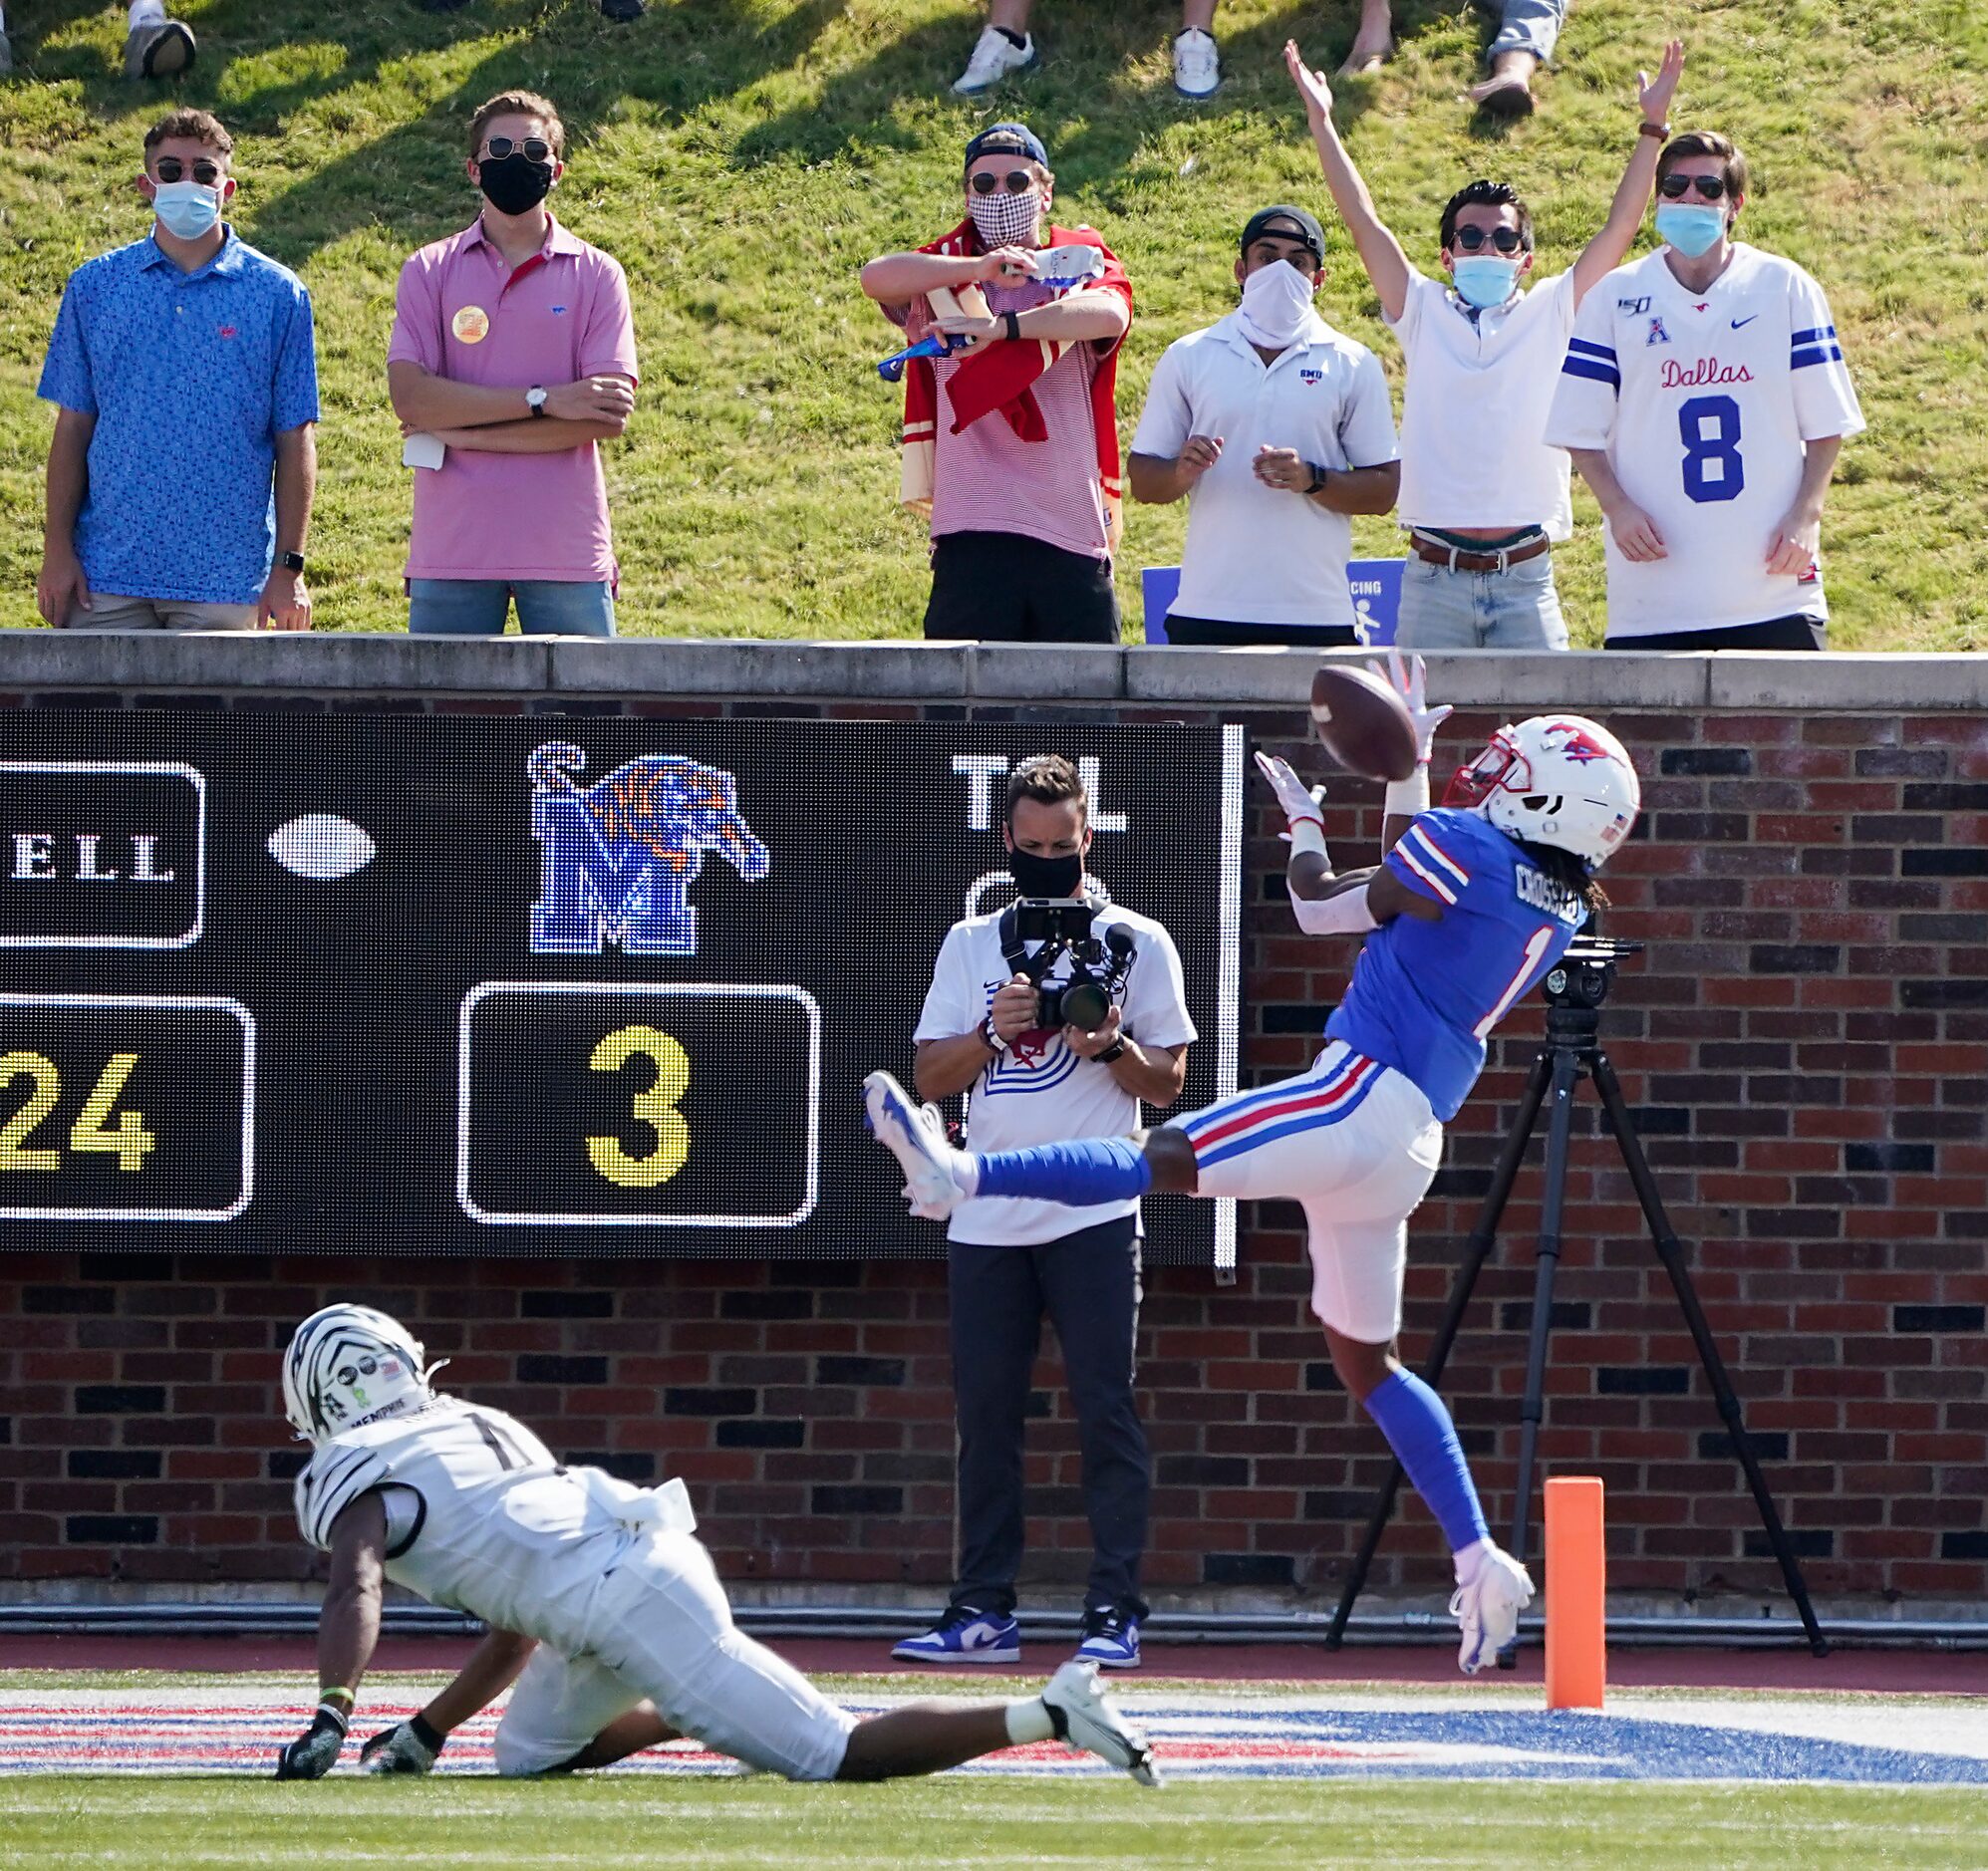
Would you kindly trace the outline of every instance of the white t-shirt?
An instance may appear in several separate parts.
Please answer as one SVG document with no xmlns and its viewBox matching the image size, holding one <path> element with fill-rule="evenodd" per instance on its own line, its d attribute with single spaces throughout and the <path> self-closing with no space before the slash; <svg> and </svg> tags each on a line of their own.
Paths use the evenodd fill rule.
<svg viewBox="0 0 1988 1871">
<path fill-rule="evenodd" d="M 1405 369 L 1402 422 L 1402 477 L 1398 511 L 1401 525 L 1444 529 L 1542 526 L 1559 542 L 1571 535 L 1570 467 L 1567 454 L 1542 439 L 1575 314 L 1572 270 L 1543 280 L 1507 303 L 1475 314 L 1444 285 L 1412 269 L 1402 317 L 1388 322 L 1402 347 Z"/>
<path fill-rule="evenodd" d="M 1612 642 L 1658 632 L 1735 627 L 1791 616 L 1828 617 L 1819 565 L 1801 577 L 1767 573 L 1768 547 L 1798 492 L 1807 441 L 1857 433 L 1865 426 L 1822 288 L 1804 269 L 1787 260 L 1738 243 L 1728 269 L 1701 295 L 1684 288 L 1666 262 L 1666 248 L 1611 273 L 1591 290 L 1578 316 L 1547 431 L 1565 448 L 1604 449 L 1626 495 L 1648 514 L 1669 551 L 1659 562 L 1629 563 L 1607 540 L 1608 638 Z"/>
<path fill-rule="evenodd" d="M 1072 1053 L 1056 1030 L 1023 1034 L 985 1070 L 970 1098 L 969 1143 L 979 1153 L 1081 1138 L 1128 1136 L 1142 1125 L 1140 1102 L 1120 1087 L 1108 1067 Z M 1180 961 L 1170 937 L 1158 922 L 1107 904 L 1091 926 L 1096 939 L 1112 927 L 1124 927 L 1135 936 L 1135 957 L 1120 997 L 1123 1033 L 1149 1048 L 1189 1044 L 1198 1036 L 1186 1006 Z M 970 1033 L 988 1016 L 994 994 L 1012 974 L 1000 951 L 999 912 L 956 923 L 943 943 L 914 1038 L 922 1042 Z M 952 1214 L 948 1239 L 969 1244 L 1007 1245 L 1043 1243 L 1139 1210 L 1136 1199 L 1077 1208 L 1035 1200 L 989 1198 L 965 1202 Z M 1051 982 L 1070 978 L 1067 954 L 1050 970 Z"/>
<path fill-rule="evenodd" d="M 1240 331 L 1235 314 L 1171 344 L 1156 367 L 1131 451 L 1171 460 L 1195 433 L 1223 437 L 1223 455 L 1192 487 L 1176 609 L 1182 616 L 1247 624 L 1350 627 L 1356 619 L 1345 572 L 1352 545 L 1350 519 L 1300 495 L 1264 486 L 1251 467 L 1260 445 L 1293 449 L 1303 459 L 1332 470 L 1381 465 L 1398 457 L 1390 395 L 1382 368 L 1372 351 L 1328 327 L 1314 312 L 1300 338 L 1268 366 Z"/>
</svg>

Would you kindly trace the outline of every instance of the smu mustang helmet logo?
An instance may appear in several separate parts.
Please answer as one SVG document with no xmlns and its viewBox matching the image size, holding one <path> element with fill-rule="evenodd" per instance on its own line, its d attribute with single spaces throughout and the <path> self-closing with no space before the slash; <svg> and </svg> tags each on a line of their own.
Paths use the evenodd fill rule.
<svg viewBox="0 0 1988 1871">
<path fill-rule="evenodd" d="M 582 748 L 555 741 L 536 748 L 526 763 L 533 786 L 532 829 L 542 848 L 541 894 L 531 913 L 530 949 L 536 953 L 600 953 L 604 941 L 617 942 L 625 954 L 695 954 L 697 918 L 687 896 L 708 852 L 717 852 L 748 882 L 767 875 L 771 857 L 737 811 L 733 775 L 676 755 L 647 755 L 626 763 L 584 790 L 569 775 L 586 761 Z"/>
<path fill-rule="evenodd" d="M 1595 760 L 1608 760 L 1614 757 L 1609 750 L 1601 745 L 1582 729 L 1566 722 L 1552 725 L 1548 731 L 1561 731 L 1566 735 L 1559 750 L 1565 758 L 1582 765 Z"/>
</svg>

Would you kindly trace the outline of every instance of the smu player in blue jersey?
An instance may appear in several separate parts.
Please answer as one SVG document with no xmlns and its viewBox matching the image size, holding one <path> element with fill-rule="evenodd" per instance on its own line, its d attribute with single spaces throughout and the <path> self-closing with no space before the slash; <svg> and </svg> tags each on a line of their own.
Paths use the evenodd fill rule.
<svg viewBox="0 0 1988 1871">
<path fill-rule="evenodd" d="M 1256 755 L 1289 822 L 1288 890 L 1299 927 L 1316 936 L 1366 935 L 1347 992 L 1325 1026 L 1326 1045 L 1305 1075 L 1229 1096 L 1195 1115 L 1130 1140 L 1094 1139 L 978 1156 L 951 1147 L 935 1107 L 918 1107 L 887 1072 L 865 1080 L 871 1127 L 904 1166 L 913 1212 L 937 1218 L 976 1194 L 1087 1204 L 1152 1192 L 1298 1201 L 1307 1217 L 1313 1300 L 1337 1375 L 1378 1425 L 1448 1537 L 1455 1561 L 1462 1670 L 1473 1675 L 1511 1641 L 1534 1586 L 1524 1568 L 1491 1540 L 1465 1457 L 1445 1405 L 1396 1358 L 1409 1217 L 1426 1193 L 1442 1155 L 1442 1124 L 1457 1113 L 1484 1065 L 1488 1034 L 1561 956 L 1602 897 L 1591 873 L 1628 837 L 1641 797 L 1628 753 L 1604 727 L 1576 715 L 1545 715 L 1500 730 L 1431 811 L 1427 767 L 1434 732 L 1451 710 L 1425 704 L 1422 661 L 1392 674 L 1416 724 L 1421 758 L 1415 778 L 1388 786 L 1380 865 L 1335 873 L 1316 799 L 1285 761 Z"/>
</svg>

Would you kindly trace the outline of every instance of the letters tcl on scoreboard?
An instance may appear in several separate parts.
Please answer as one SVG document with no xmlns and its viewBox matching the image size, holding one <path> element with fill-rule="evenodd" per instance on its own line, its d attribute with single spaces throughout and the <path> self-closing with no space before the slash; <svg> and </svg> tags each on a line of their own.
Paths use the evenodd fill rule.
<svg viewBox="0 0 1988 1871">
<path fill-rule="evenodd" d="M 0 1246 L 144 1246 L 299 1251 L 898 1255 L 943 1252 L 943 1230 L 905 1216 L 894 1164 L 864 1136 L 860 1082 L 878 1064 L 909 1075 L 913 1034 L 941 938 L 954 920 L 1009 901 L 998 809 L 1010 764 L 1042 749 L 1077 757 L 1093 795 L 1092 881 L 1172 931 L 1199 1030 L 1183 1109 L 1236 1084 L 1243 732 L 1235 727 L 171 713 L 107 709 L 0 716 Z M 1227 1257 L 1233 1214 L 1165 1198 L 1148 1203 L 1149 1256 L 1168 1261 Z"/>
</svg>

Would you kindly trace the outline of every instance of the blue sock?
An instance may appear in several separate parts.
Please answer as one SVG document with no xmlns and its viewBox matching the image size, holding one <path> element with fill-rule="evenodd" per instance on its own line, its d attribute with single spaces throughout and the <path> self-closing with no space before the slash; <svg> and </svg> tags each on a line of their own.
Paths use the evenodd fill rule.
<svg viewBox="0 0 1988 1871">
<path fill-rule="evenodd" d="M 1385 1436 L 1411 1481 L 1441 1525 L 1454 1553 L 1490 1536 L 1472 1478 L 1450 1415 L 1436 1393 L 1420 1379 L 1404 1370 L 1393 1373 L 1366 1398 L 1365 1408 Z"/>
<path fill-rule="evenodd" d="M 1151 1188 L 1151 1171 L 1139 1146 L 1126 1139 L 1096 1137 L 977 1156 L 977 1196 L 1035 1199 L 1078 1207 L 1137 1198 Z"/>
</svg>

